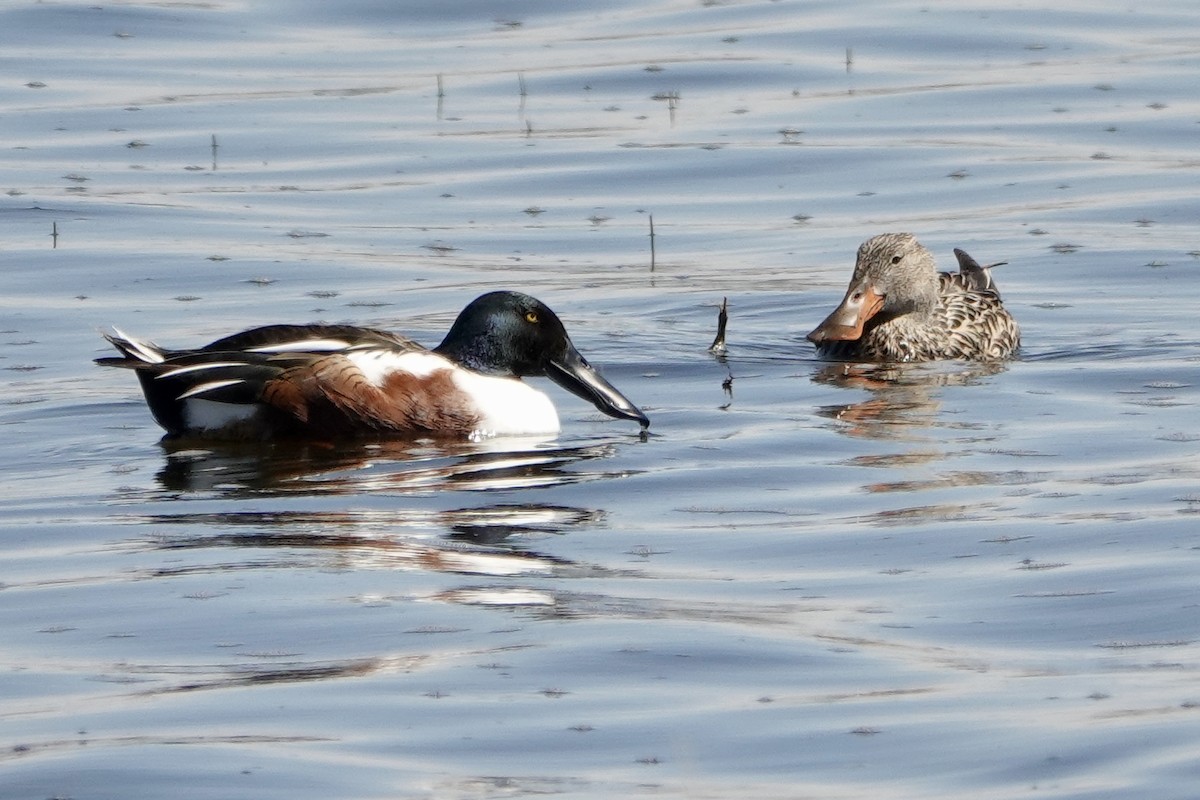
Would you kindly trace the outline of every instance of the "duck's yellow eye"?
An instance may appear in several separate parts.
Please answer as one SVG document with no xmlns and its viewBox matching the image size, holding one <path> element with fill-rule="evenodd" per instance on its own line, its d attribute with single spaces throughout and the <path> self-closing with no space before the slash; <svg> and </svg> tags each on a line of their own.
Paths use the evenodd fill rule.
<svg viewBox="0 0 1200 800">
<path fill-rule="evenodd" d="M 532 310 L 525 313 L 525 319 L 530 323 L 537 323 L 539 318 L 537 312 Z"/>
</svg>

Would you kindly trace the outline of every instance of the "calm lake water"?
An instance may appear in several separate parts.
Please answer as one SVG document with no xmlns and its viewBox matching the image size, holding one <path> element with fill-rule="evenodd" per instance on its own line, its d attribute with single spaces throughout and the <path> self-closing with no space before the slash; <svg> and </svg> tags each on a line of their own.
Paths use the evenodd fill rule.
<svg viewBox="0 0 1200 800">
<path fill-rule="evenodd" d="M 0 797 L 7 798 L 784 798 L 1193 798 L 1200 783 L 1200 336 L 1199 9 L 1194 2 L 1017 4 L 734 0 L 451 3 L 292 0 L 272 3 L 12 2 L 0 7 L 0 189 L 0 456 Z M 529 291 L 560 313 L 580 350 L 653 419 L 648 439 L 544 381 L 564 420 L 555 440 L 213 448 L 164 444 L 129 373 L 93 367 L 109 324 L 178 347 L 267 322 L 343 321 L 395 328 L 433 345 L 465 302 L 496 287 Z M 895 369 L 820 363 L 803 337 L 841 298 L 860 241 L 887 230 L 911 230 L 950 268 L 956 246 L 989 263 L 1024 334 L 1020 358 L 999 367 L 936 363 Z M 708 354 L 722 297 L 731 311 L 727 356 Z"/>
</svg>

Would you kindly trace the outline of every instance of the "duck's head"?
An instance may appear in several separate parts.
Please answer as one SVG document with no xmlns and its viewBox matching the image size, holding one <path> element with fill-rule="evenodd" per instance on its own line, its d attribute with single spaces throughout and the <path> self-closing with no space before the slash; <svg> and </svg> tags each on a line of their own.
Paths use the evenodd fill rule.
<svg viewBox="0 0 1200 800">
<path fill-rule="evenodd" d="M 511 377 L 545 376 L 573 394 L 594 404 L 601 412 L 616 418 L 635 420 L 644 428 L 649 426 L 648 418 L 612 385 L 576 350 L 558 316 L 542 302 L 525 294 L 509 291 L 498 291 L 482 295 L 466 306 L 458 316 L 445 338 L 435 351 L 470 369 L 487 374 Z"/>
<path fill-rule="evenodd" d="M 938 279 L 935 262 L 931 253 L 909 233 L 890 233 L 873 236 L 859 247 L 853 276 L 842 303 L 806 337 L 818 346 L 827 342 L 858 340 L 868 328 L 905 315 L 920 315 L 932 313 L 936 309 L 938 296 Z"/>
</svg>

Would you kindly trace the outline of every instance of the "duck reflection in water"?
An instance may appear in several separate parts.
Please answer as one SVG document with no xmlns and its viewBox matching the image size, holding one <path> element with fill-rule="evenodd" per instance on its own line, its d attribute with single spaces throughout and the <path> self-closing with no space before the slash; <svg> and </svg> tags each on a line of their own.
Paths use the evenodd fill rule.
<svg viewBox="0 0 1200 800">
<path fill-rule="evenodd" d="M 942 394 L 945 387 L 974 385 L 1007 368 L 1002 363 L 942 363 L 938 364 L 892 365 L 847 364 L 826 366 L 812 378 L 816 382 L 870 393 L 864 401 L 820 407 L 817 413 L 835 422 L 830 425 L 843 435 L 876 441 L 877 445 L 840 463 L 849 466 L 870 468 L 872 478 L 860 487 L 865 493 L 903 497 L 898 506 L 886 503 L 859 518 L 872 524 L 888 526 L 938 521 L 958 521 L 988 518 L 996 504 L 993 494 L 946 495 L 946 490 L 963 487 L 1029 485 L 1045 479 L 1036 473 L 1021 469 L 974 469 L 954 468 L 964 457 L 981 454 L 980 448 L 993 448 L 995 439 L 989 421 L 942 412 Z M 967 463 L 994 463 L 977 458 Z"/>
<path fill-rule="evenodd" d="M 331 445 L 283 440 L 264 443 L 210 442 L 199 448 L 195 442 L 163 440 L 166 460 L 156 477 L 161 488 L 169 492 L 214 493 L 229 497 L 270 494 L 330 495 L 380 491 L 409 493 L 439 490 L 483 490 L 554 486 L 628 475 L 627 471 L 580 468 L 582 464 L 609 458 L 617 450 L 611 441 L 563 448 L 547 437 L 513 437 L 476 443 L 388 441 L 346 443 Z"/>
<path fill-rule="evenodd" d="M 143 519 L 159 529 L 149 543 L 150 549 L 195 550 L 230 548 L 257 553 L 246 561 L 247 568 L 264 569 L 272 560 L 262 558 L 262 550 L 278 548 L 288 553 L 277 561 L 281 569 L 293 569 L 307 561 L 322 568 L 404 570 L 497 576 L 547 574 L 562 569 L 577 571 L 584 568 L 567 560 L 531 549 L 528 540 L 563 533 L 574 527 L 601 522 L 604 513 L 593 509 L 530 503 L 503 503 L 438 511 L 410 508 L 379 510 L 292 511 L 156 514 Z M 237 569 L 237 564 L 226 561 L 211 568 L 215 572 Z M 190 574 L 206 570 L 193 563 L 179 567 Z M 164 533 L 164 528 L 184 528 L 182 534 Z M 159 575 L 169 574 L 171 567 L 159 571 Z"/>
<path fill-rule="evenodd" d="M 604 568 L 557 557 L 530 547 L 530 541 L 602 522 L 603 513 L 590 509 L 529 503 L 503 503 L 438 511 L 416 509 L 295 512 L 178 513 L 147 516 L 144 521 L 156 530 L 145 546 L 150 549 L 181 551 L 176 564 L 158 568 L 144 579 L 208 573 L 225 576 L 239 569 L 258 571 L 275 568 L 291 573 L 306 566 L 321 570 L 403 571 L 468 576 L 471 582 L 450 581 L 454 587 L 416 595 L 412 591 L 355 597 L 363 605 L 392 605 L 417 601 L 476 606 L 548 616 L 562 615 L 560 594 L 542 587 L 544 576 L 601 574 Z M 430 658 L 448 658 L 443 648 L 429 654 L 409 643 L 398 652 L 363 658 L 296 658 L 265 663 L 258 659 L 215 665 L 144 693 L 165 694 L 264 684 L 322 681 L 417 669 Z M 424 633 L 418 628 L 397 635 Z M 431 530 L 445 537 L 429 536 Z"/>
<path fill-rule="evenodd" d="M 902 365 L 898 364 L 829 364 L 817 370 L 812 379 L 816 383 L 870 392 L 868 399 L 852 403 L 823 406 L 818 409 L 819 415 L 844 423 L 839 429 L 848 436 L 880 439 L 920 440 L 928 438 L 919 433 L 928 428 L 960 426 L 964 423 L 947 421 L 941 416 L 942 400 L 940 390 L 945 387 L 970 385 L 1006 369 L 1004 362 L 943 362 L 935 364 Z"/>
</svg>

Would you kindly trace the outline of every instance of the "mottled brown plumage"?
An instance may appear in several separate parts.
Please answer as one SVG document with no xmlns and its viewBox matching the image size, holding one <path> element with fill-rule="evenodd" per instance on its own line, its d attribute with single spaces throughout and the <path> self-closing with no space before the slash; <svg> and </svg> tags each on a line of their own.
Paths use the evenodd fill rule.
<svg viewBox="0 0 1200 800">
<path fill-rule="evenodd" d="M 938 273 L 933 256 L 909 233 L 893 233 L 874 236 L 860 246 L 852 279 L 842 303 L 808 336 L 823 357 L 843 360 L 909 362 L 951 359 L 990 361 L 1009 358 L 1019 346 L 1019 327 L 1004 307 L 989 271 L 961 250 L 955 251 L 961 269 L 956 273 Z"/>
</svg>

